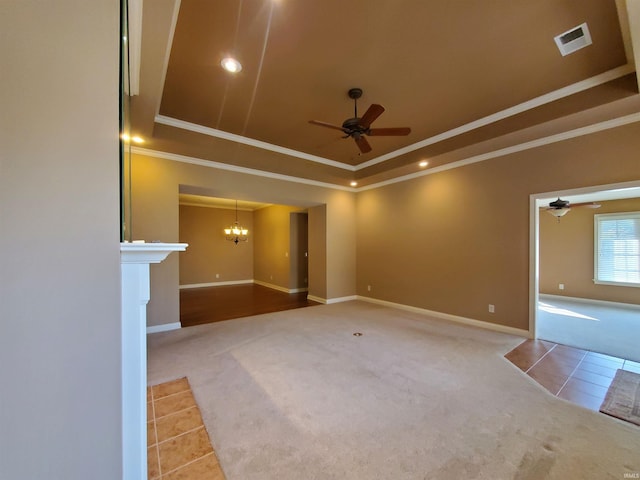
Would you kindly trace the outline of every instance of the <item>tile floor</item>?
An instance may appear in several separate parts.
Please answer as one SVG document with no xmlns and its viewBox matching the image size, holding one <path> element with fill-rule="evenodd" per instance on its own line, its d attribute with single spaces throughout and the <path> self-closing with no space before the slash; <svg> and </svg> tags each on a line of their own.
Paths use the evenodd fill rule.
<svg viewBox="0 0 640 480">
<path fill-rule="evenodd" d="M 200 412 L 192 393 L 187 378 L 176 380 L 147 388 L 147 416 L 148 480 L 224 480 L 225 478 L 203 423 Z"/>
<path fill-rule="evenodd" d="M 617 370 L 621 369 L 640 373 L 640 363 L 615 357 L 575 348 L 542 340 L 527 340 L 505 355 L 506 358 L 554 395 L 592 410 L 598 411 Z"/>
</svg>

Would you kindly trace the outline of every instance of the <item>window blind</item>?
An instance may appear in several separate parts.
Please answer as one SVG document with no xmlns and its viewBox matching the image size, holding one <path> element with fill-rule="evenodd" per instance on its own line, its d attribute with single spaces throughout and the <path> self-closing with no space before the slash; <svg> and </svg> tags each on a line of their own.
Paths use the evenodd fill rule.
<svg viewBox="0 0 640 480">
<path fill-rule="evenodd" d="M 620 214 L 602 214 L 594 216 L 595 248 L 595 283 L 602 283 L 640 284 L 640 212 Z"/>
</svg>

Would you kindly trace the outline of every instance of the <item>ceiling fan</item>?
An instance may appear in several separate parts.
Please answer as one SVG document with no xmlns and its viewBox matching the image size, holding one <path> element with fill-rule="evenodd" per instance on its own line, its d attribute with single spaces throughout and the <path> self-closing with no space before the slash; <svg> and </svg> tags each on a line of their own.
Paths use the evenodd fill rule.
<svg viewBox="0 0 640 480">
<path fill-rule="evenodd" d="M 596 202 L 588 202 L 571 204 L 568 200 L 563 200 L 558 197 L 558 199 L 549 203 L 548 207 L 544 207 L 550 214 L 558 218 L 558 222 L 560 219 L 560 217 L 564 215 L 570 211 L 571 207 L 582 207 L 594 209 L 600 208 L 602 206 Z"/>
<path fill-rule="evenodd" d="M 309 123 L 342 131 L 346 135 L 342 138 L 352 137 L 355 141 L 361 153 L 369 153 L 372 149 L 365 136 L 407 136 L 411 131 L 410 127 L 387 128 L 371 128 L 371 123 L 379 117 L 385 110 L 380 104 L 372 104 L 367 110 L 362 117 L 358 117 L 357 104 L 357 99 L 362 96 L 363 90 L 359 88 L 351 88 L 348 92 L 348 97 L 354 100 L 354 117 L 346 120 L 339 126 L 324 122 L 315 120 L 308 121 Z"/>
</svg>

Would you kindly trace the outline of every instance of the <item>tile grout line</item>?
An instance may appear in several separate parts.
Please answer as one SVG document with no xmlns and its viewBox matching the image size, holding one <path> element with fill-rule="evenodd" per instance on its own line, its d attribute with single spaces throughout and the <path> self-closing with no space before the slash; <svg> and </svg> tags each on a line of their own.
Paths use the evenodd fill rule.
<svg viewBox="0 0 640 480">
<path fill-rule="evenodd" d="M 192 464 L 210 455 L 214 455 L 215 457 L 215 453 L 212 448 L 212 451 L 201 456 L 188 462 L 177 467 L 167 472 L 166 471 L 166 475 L 172 474 L 178 470 L 182 469 L 182 468 Z M 217 461 L 217 456 L 216 458 L 216 463 Z"/>
<path fill-rule="evenodd" d="M 564 383 L 557 393 L 556 397 L 560 394 L 568 382 L 573 376 L 574 372 L 575 373 L 586 357 L 588 350 L 582 357 L 576 366 L 572 371 L 570 375 L 569 375 Z"/>
<path fill-rule="evenodd" d="M 158 472 L 159 476 L 158 479 L 162 479 L 162 469 L 160 461 L 160 451 L 159 447 L 157 427 L 155 411 L 155 400 L 154 395 L 153 388 L 151 388 L 151 396 L 152 400 L 151 404 L 152 406 L 152 412 L 154 432 L 156 447 L 156 454 L 158 466 Z"/>
<path fill-rule="evenodd" d="M 534 367 L 544 358 L 559 344 L 554 344 L 553 347 L 552 347 L 547 351 L 530 367 L 525 371 L 526 374 Z"/>
<path fill-rule="evenodd" d="M 166 439 L 161 442 L 158 443 L 158 445 L 163 444 L 167 442 L 175 439 L 190 433 L 192 433 L 202 428 L 204 429 L 204 424 L 202 424 L 190 430 L 183 432 L 179 434 Z M 206 428 L 204 432 L 207 433 L 207 437 L 208 437 L 208 432 L 206 432 Z"/>
<path fill-rule="evenodd" d="M 190 409 L 194 408 L 198 408 L 197 404 L 195 405 L 189 406 L 166 414 L 161 416 L 157 417 L 158 420 L 163 420 L 174 415 L 178 414 Z"/>
<path fill-rule="evenodd" d="M 199 408 L 197 404 L 191 406 L 189 406 L 173 412 L 168 413 L 157 418 L 160 420 L 166 419 L 167 418 L 173 416 L 191 409 L 198 408 Z"/>
<path fill-rule="evenodd" d="M 186 392 L 190 392 L 191 390 L 189 387 L 188 389 L 182 390 L 178 392 L 174 392 L 167 395 L 161 396 L 163 397 L 158 397 L 157 401 L 163 400 L 167 398 L 181 394 Z M 153 392 L 153 386 L 152 388 L 152 394 Z"/>
</svg>

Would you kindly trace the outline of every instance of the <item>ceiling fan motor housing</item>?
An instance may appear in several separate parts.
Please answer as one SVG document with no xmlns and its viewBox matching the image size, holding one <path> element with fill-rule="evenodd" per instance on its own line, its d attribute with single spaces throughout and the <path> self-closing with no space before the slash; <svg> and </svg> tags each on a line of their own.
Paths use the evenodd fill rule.
<svg viewBox="0 0 640 480">
<path fill-rule="evenodd" d="M 549 207 L 556 209 L 568 208 L 570 204 L 570 202 L 565 200 L 561 200 L 559 197 L 557 200 L 550 203 Z"/>
<path fill-rule="evenodd" d="M 368 128 L 366 128 L 360 124 L 361 118 L 354 117 L 346 120 L 342 123 L 342 128 L 346 130 L 345 134 L 346 133 L 351 134 L 357 133 L 362 134 L 367 132 Z"/>
</svg>

